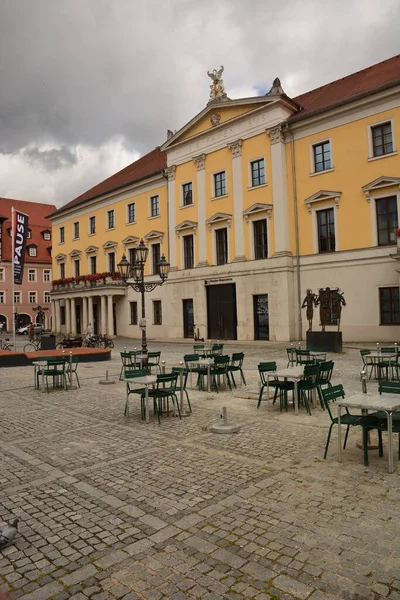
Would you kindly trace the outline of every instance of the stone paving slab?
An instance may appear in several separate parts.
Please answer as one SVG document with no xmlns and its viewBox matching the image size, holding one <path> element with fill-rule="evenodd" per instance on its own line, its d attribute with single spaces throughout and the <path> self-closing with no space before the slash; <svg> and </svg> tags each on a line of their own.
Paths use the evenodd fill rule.
<svg viewBox="0 0 400 600">
<path fill-rule="evenodd" d="M 29 367 L 0 370 L 0 521 L 9 521 L 14 515 L 22 519 L 16 541 L 0 553 L 0 580 L 9 586 L 13 599 L 36 600 L 115 600 L 200 599 L 313 600 L 400 599 L 400 563 L 399 468 L 392 476 L 387 473 L 387 443 L 384 435 L 384 458 L 370 451 L 370 467 L 363 467 L 361 451 L 355 446 L 361 432 L 352 429 L 342 463 L 338 464 L 335 429 L 327 461 L 322 459 L 330 418 L 317 406 L 309 417 L 301 407 L 298 417 L 265 401 L 257 411 L 257 362 L 276 359 L 279 367 L 286 366 L 285 346 L 277 344 L 227 345 L 228 351 L 244 350 L 247 385 L 233 392 L 210 393 L 190 391 L 193 413 L 188 419 L 163 418 L 160 426 L 153 416 L 149 425 L 141 421 L 139 403 L 132 401 L 129 420 L 123 417 L 125 394 L 123 381 L 107 387 L 97 384 L 104 376 L 104 364 L 80 365 L 81 389 L 68 392 L 43 393 L 33 390 L 33 369 Z M 359 392 L 359 348 L 349 348 L 335 358 L 334 382 L 343 382 L 348 394 Z M 225 405 L 231 422 L 242 426 L 239 435 L 212 435 L 208 428 L 219 419 Z M 191 348 L 190 344 L 158 344 L 168 365 L 176 365 Z M 118 380 L 120 361 L 118 353 L 128 342 L 119 339 L 107 368 L 111 376 Z M 396 438 L 394 456 L 398 468 Z"/>
</svg>

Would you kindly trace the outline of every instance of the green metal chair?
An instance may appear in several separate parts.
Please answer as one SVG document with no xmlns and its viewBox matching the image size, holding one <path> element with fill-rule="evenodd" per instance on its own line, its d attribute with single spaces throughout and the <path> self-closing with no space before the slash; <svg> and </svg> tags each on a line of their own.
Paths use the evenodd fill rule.
<svg viewBox="0 0 400 600">
<path fill-rule="evenodd" d="M 48 361 L 47 366 L 43 370 L 43 374 L 45 379 L 46 387 L 47 392 L 49 392 L 48 382 L 49 378 L 52 380 L 53 388 L 64 388 L 66 391 L 67 389 L 66 366 L 65 359 L 55 360 Z"/>
<path fill-rule="evenodd" d="M 382 439 L 382 430 L 379 428 L 381 424 L 379 420 L 375 416 L 371 415 L 366 416 L 362 415 L 353 415 L 349 413 L 348 408 L 346 408 L 346 413 L 341 416 L 341 425 L 346 425 L 346 433 L 345 435 L 343 449 L 347 448 L 346 447 L 349 431 L 351 426 L 359 426 L 363 427 L 363 436 L 367 439 L 368 432 L 374 429 L 378 429 L 379 449 L 379 455 L 383 456 Z M 343 385 L 339 384 L 322 390 L 323 401 L 330 417 L 331 421 L 324 453 L 324 458 L 325 460 L 327 455 L 333 426 L 338 424 L 338 417 L 333 417 L 330 406 L 330 402 L 334 402 L 339 398 L 344 398 L 345 396 Z M 368 444 L 364 442 L 364 464 L 368 465 Z"/>
<path fill-rule="evenodd" d="M 320 369 L 320 365 L 314 365 L 305 365 L 303 379 L 299 381 L 298 385 L 298 389 L 300 397 L 303 401 L 305 405 L 307 411 L 310 416 L 311 414 L 310 404 L 309 402 L 311 395 L 313 391 L 318 389 L 318 377 Z"/>
<path fill-rule="evenodd" d="M 400 394 L 400 381 L 396 381 L 378 380 L 378 388 L 379 394 L 385 393 L 394 394 Z M 392 414 L 392 431 L 399 434 L 399 442 L 398 455 L 400 461 L 400 411 L 394 411 Z M 385 411 L 379 411 L 371 414 L 371 415 L 379 420 L 382 420 L 382 429 L 387 431 L 387 417 Z"/>
<path fill-rule="evenodd" d="M 131 352 L 127 351 L 128 352 L 122 352 L 120 353 L 122 364 L 119 377 L 119 380 L 123 380 L 125 376 L 126 370 L 127 368 L 131 368 L 135 365 L 132 361 L 132 356 Z"/>
<path fill-rule="evenodd" d="M 369 379 L 370 379 L 375 366 L 373 362 L 367 358 L 371 353 L 372 352 L 368 349 L 363 349 L 359 351 L 362 359 L 363 366 L 368 376 L 368 369 L 370 366 Z"/>
<path fill-rule="evenodd" d="M 183 381 L 182 386 L 182 391 L 186 396 L 186 398 L 190 414 L 192 411 L 189 396 L 187 390 L 187 384 L 188 376 L 190 371 L 186 368 L 182 370 Z M 178 377 L 176 389 L 176 394 L 180 393 L 181 391 L 180 380 L 180 375 L 181 369 L 178 367 L 173 367 L 171 370 L 172 373 L 177 373 Z"/>
<path fill-rule="evenodd" d="M 229 388 L 232 392 L 232 388 L 228 372 L 228 368 L 230 360 L 230 357 L 227 355 L 223 356 L 217 355 L 214 358 L 214 363 L 211 367 L 210 372 L 211 380 L 211 384 L 219 394 L 218 386 L 218 382 L 222 376 L 226 381 Z"/>
<path fill-rule="evenodd" d="M 154 411 L 157 413 L 159 424 L 161 423 L 161 416 L 163 412 L 163 405 L 165 401 L 167 405 L 167 414 L 169 414 L 169 399 L 171 398 L 173 404 L 177 409 L 179 417 L 181 420 L 181 415 L 179 403 L 176 394 L 177 383 L 178 377 L 178 373 L 172 373 L 168 374 L 157 374 L 157 384 L 155 389 L 148 391 L 149 397 L 153 398 L 154 404 Z"/>
<path fill-rule="evenodd" d="M 193 348 L 194 353 L 199 355 L 200 356 L 204 357 L 205 355 L 205 348 L 204 344 L 195 344 L 194 343 Z"/>
<path fill-rule="evenodd" d="M 147 357 L 148 361 L 147 362 L 147 366 L 150 374 L 153 367 L 158 368 L 160 374 L 161 372 L 161 364 L 160 366 L 161 352 L 159 351 L 151 351 L 153 352 L 148 352 Z"/>
<path fill-rule="evenodd" d="M 138 387 L 138 384 L 135 384 L 135 378 L 147 376 L 147 369 L 136 369 L 133 365 L 126 367 L 125 374 L 125 379 L 133 380 L 131 384 L 130 380 L 126 382 L 126 400 L 124 414 L 127 418 L 129 415 L 129 395 L 138 395 L 141 400 L 141 417 L 144 421 L 145 417 L 145 391 L 146 391 L 144 387 Z"/>
<path fill-rule="evenodd" d="M 207 368 L 202 366 L 193 366 L 193 362 L 194 363 L 202 358 L 198 353 L 188 354 L 184 355 L 185 368 L 187 369 L 189 373 L 197 373 L 197 379 L 196 386 L 200 387 L 201 378 L 207 375 Z"/>
<path fill-rule="evenodd" d="M 244 353 L 240 352 L 241 353 L 233 353 L 230 364 L 228 366 L 228 376 L 230 375 L 232 379 L 232 382 L 235 388 L 237 387 L 234 377 L 234 372 L 240 372 L 241 379 L 244 385 L 247 385 L 242 368 L 244 359 Z"/>
<path fill-rule="evenodd" d="M 224 345 L 222 344 L 213 344 L 211 349 L 211 353 L 209 355 L 210 358 L 213 358 L 217 356 L 221 356 L 223 351 Z"/>
<path fill-rule="evenodd" d="M 314 360 L 311 356 L 309 351 L 307 350 L 297 349 L 295 350 L 296 356 L 296 364 L 299 365 L 310 366 L 315 365 L 315 361 Z"/>
<path fill-rule="evenodd" d="M 334 363 L 333 361 L 326 361 L 319 364 L 319 370 L 317 380 L 317 390 L 320 403 L 321 407 L 325 410 L 325 406 L 322 395 L 322 390 L 324 386 L 328 387 L 332 387 L 331 380 L 333 371 Z"/>
<path fill-rule="evenodd" d="M 75 376 L 78 387 L 81 388 L 80 383 L 77 371 L 78 371 L 79 360 L 79 356 L 72 356 L 72 360 L 71 361 L 66 359 L 66 373 L 68 377 L 71 384 L 72 384 L 72 380 L 73 376 Z"/>
<path fill-rule="evenodd" d="M 262 400 L 262 396 L 265 388 L 270 387 L 273 389 L 275 389 L 273 403 L 276 400 L 279 389 L 279 381 L 275 378 L 267 383 L 267 373 L 272 373 L 276 371 L 277 367 L 276 362 L 263 362 L 258 365 L 258 369 L 261 383 L 257 407 L 258 409 Z"/>
<path fill-rule="evenodd" d="M 288 358 L 287 367 L 292 366 L 295 364 L 297 364 L 296 357 L 296 350 L 293 346 L 289 348 L 286 348 L 287 358 Z"/>
</svg>

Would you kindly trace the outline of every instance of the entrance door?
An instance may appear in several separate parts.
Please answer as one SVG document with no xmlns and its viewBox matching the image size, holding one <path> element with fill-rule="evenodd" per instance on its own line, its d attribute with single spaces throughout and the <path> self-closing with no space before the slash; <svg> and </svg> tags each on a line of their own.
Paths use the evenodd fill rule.
<svg viewBox="0 0 400 600">
<path fill-rule="evenodd" d="M 184 338 L 194 338 L 194 316 L 193 299 L 186 299 L 182 301 L 183 305 L 183 320 Z"/>
<path fill-rule="evenodd" d="M 76 309 L 75 307 L 76 313 L 76 333 L 78 334 L 82 333 L 81 324 L 81 306 L 80 304 L 76 304 Z"/>
<path fill-rule="evenodd" d="M 213 339 L 237 340 L 237 321 L 236 298 L 236 288 L 235 284 L 224 284 L 222 285 L 213 285 L 207 286 L 207 306 L 208 328 L 208 338 Z"/>
<path fill-rule="evenodd" d="M 269 340 L 269 319 L 268 298 L 268 294 L 258 295 L 253 296 L 254 312 L 254 336 L 255 340 Z"/>
</svg>

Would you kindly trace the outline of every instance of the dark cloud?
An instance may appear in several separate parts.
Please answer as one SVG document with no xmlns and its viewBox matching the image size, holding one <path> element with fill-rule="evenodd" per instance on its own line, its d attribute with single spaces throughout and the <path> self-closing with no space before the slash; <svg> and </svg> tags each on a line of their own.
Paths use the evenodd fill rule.
<svg viewBox="0 0 400 600">
<path fill-rule="evenodd" d="M 16 154 L 35 182 L 32 164 L 37 166 L 40 182 L 43 168 L 49 173 L 56 168 L 59 177 L 52 201 L 59 203 L 83 192 L 79 147 L 86 148 L 88 153 L 99 152 L 117 138 L 124 150 L 118 154 L 125 161 L 164 142 L 167 129 L 178 129 L 204 107 L 208 100 L 209 84 L 206 71 L 225 64 L 224 81 L 230 97 L 267 90 L 278 75 L 286 92 L 295 95 L 398 53 L 398 24 L 400 20 L 400 3 L 396 0 L 330 0 L 322 3 L 318 0 L 218 0 L 170 0 L 166 2 L 154 0 L 3 0 L 0 4 L 0 176 L 6 189 L 14 190 L 5 160 L 15 163 Z M 122 166 L 110 156 L 88 184 L 94 184 Z M 43 193 L 40 185 L 34 185 L 37 194 Z"/>
</svg>

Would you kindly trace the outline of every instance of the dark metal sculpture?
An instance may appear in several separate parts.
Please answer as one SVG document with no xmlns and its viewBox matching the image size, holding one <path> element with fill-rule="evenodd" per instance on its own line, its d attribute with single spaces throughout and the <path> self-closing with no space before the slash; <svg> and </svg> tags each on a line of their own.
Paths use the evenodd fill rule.
<svg viewBox="0 0 400 600">
<path fill-rule="evenodd" d="M 338 331 L 340 331 L 340 326 L 342 307 L 347 305 L 346 304 L 343 293 L 339 288 L 328 288 L 320 288 L 317 295 L 313 293 L 311 289 L 307 290 L 306 295 L 303 301 L 302 308 L 306 308 L 306 314 L 309 324 L 309 331 L 312 331 L 312 323 L 314 307 L 320 306 L 320 323 L 322 331 L 325 331 L 326 325 L 338 325 Z"/>
</svg>

